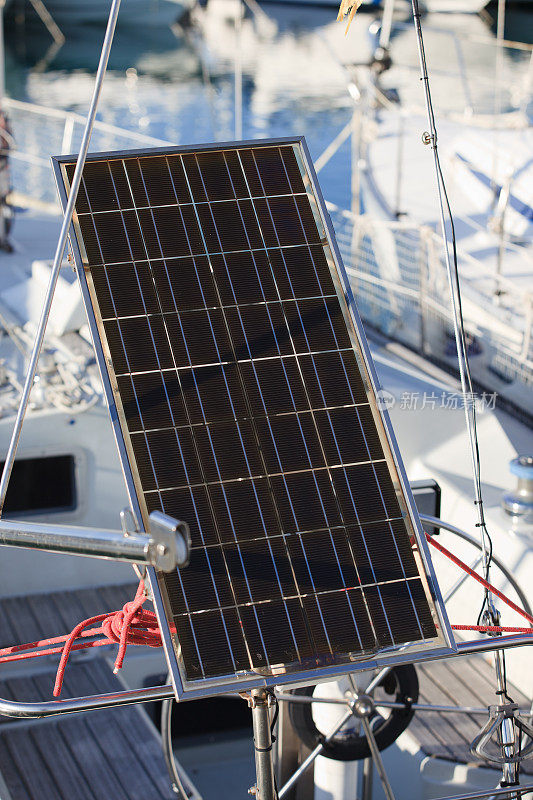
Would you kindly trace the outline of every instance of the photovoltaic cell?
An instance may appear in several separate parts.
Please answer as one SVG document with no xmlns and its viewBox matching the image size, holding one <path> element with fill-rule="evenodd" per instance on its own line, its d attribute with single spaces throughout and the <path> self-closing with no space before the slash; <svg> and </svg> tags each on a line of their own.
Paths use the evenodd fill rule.
<svg viewBox="0 0 533 800">
<path fill-rule="evenodd" d="M 75 232 L 118 411 L 142 515 L 158 509 L 190 523 L 193 547 L 190 565 L 180 572 L 158 575 L 184 681 L 193 682 L 255 671 L 269 675 L 351 663 L 361 656 L 412 642 L 428 642 L 438 636 L 424 573 L 382 425 L 357 347 L 357 341 L 311 182 L 302 161 L 299 142 L 211 147 L 197 150 L 95 156 L 87 160 L 76 208 Z M 74 160 L 63 160 L 62 175 L 68 192 L 74 169 Z"/>
</svg>

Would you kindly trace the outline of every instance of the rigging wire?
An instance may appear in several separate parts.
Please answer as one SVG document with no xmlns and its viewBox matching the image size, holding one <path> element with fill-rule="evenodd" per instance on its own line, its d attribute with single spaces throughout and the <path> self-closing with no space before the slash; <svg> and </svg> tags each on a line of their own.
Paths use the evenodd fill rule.
<svg viewBox="0 0 533 800">
<path fill-rule="evenodd" d="M 274 707 L 274 713 L 271 722 L 270 726 L 271 742 L 271 749 L 276 741 L 276 737 L 274 733 L 278 719 L 279 713 L 279 702 L 274 690 L 270 689 L 265 690 L 269 696 L 273 699 Z M 275 769 L 274 771 L 274 780 L 275 800 L 279 800 L 279 792 Z"/>
<path fill-rule="evenodd" d="M 486 525 L 481 478 L 481 462 L 477 426 L 477 420 L 474 389 L 469 365 L 468 348 L 465 330 L 460 281 L 454 220 L 439 157 L 437 130 L 431 94 L 421 23 L 421 17 L 418 0 L 412 0 L 412 4 L 422 78 L 425 94 L 431 144 L 435 162 L 443 241 L 444 241 L 446 262 L 453 312 L 454 330 L 458 357 L 460 378 L 472 464 L 477 525 L 481 535 L 484 578 L 489 581 L 493 550 L 492 540 Z M 486 609 L 490 612 L 491 592 L 485 586 L 483 602 L 478 617 L 478 625 Z M 447 219 L 450 227 L 450 236 L 448 236 Z"/>
</svg>

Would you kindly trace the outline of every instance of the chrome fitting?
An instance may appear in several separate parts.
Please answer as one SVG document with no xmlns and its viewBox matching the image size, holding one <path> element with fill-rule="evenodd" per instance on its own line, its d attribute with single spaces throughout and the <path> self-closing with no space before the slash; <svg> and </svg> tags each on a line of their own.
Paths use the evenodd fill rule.
<svg viewBox="0 0 533 800">
<path fill-rule="evenodd" d="M 368 718 L 375 712 L 375 706 L 373 698 L 368 695 L 361 694 L 350 704 L 351 710 L 354 715 L 360 718 Z"/>
<path fill-rule="evenodd" d="M 500 765 L 511 764 L 518 764 L 530 755 L 533 750 L 533 728 L 520 717 L 518 703 L 506 703 L 499 705 L 492 705 L 488 707 L 489 716 L 488 720 L 470 746 L 470 753 L 486 762 Z M 526 746 L 520 746 L 522 736 L 530 741 Z M 500 749 L 500 754 L 494 753 L 494 747 L 489 751 L 491 743 Z"/>
<path fill-rule="evenodd" d="M 517 478 L 517 483 L 514 490 L 505 494 L 502 501 L 502 505 L 507 514 L 525 521 L 533 521 L 533 456 L 529 455 L 519 455 L 509 463 L 510 472 Z"/>
</svg>

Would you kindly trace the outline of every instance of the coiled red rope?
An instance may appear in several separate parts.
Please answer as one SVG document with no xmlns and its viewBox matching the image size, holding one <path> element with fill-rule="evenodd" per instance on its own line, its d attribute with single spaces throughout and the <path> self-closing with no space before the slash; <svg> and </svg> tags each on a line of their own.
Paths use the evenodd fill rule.
<svg viewBox="0 0 533 800">
<path fill-rule="evenodd" d="M 66 667 L 71 651 L 118 643 L 119 647 L 114 666 L 115 674 L 122 666 L 128 644 L 160 647 L 162 643 L 156 615 L 152 612 L 142 608 L 146 598 L 144 583 L 141 579 L 134 600 L 127 602 L 120 611 L 93 616 L 79 623 L 68 636 L 62 636 L 10 647 L 0 650 L 0 663 L 4 662 L 53 654 L 61 653 L 53 693 L 55 697 L 60 696 Z M 76 643 L 77 640 L 90 637 L 92 641 Z M 100 622 L 100 626 L 88 628 Z"/>
<path fill-rule="evenodd" d="M 114 666 L 115 674 L 122 666 L 128 645 L 144 645 L 156 648 L 162 646 L 161 634 L 155 613 L 142 608 L 147 598 L 143 581 L 141 579 L 134 599 L 126 604 L 118 611 L 94 616 L 79 623 L 69 635 L 50 638 L 0 649 L 0 663 L 61 653 L 53 694 L 56 697 L 60 695 L 68 659 L 72 651 L 118 643 L 119 647 Z M 430 544 L 493 594 L 533 625 L 533 616 L 522 609 L 426 532 L 426 538 Z M 531 627 L 486 626 L 481 625 L 451 625 L 452 629 L 459 631 L 474 631 L 488 633 L 533 633 Z M 89 638 L 90 641 L 77 641 Z"/>
<path fill-rule="evenodd" d="M 53 693 L 56 698 L 60 694 L 63 682 L 64 674 L 70 653 L 76 640 L 87 626 L 94 624 L 99 621 L 103 622 L 99 629 L 91 629 L 89 633 L 102 633 L 106 638 L 107 643 L 118 642 L 119 646 L 114 666 L 114 674 L 121 670 L 128 644 L 145 645 L 152 647 L 160 647 L 162 643 L 156 615 L 152 612 L 141 608 L 146 599 L 144 581 L 140 580 L 134 600 L 125 604 L 122 610 L 108 614 L 100 615 L 90 618 L 78 624 L 73 630 L 65 642 L 57 672 Z"/>
</svg>

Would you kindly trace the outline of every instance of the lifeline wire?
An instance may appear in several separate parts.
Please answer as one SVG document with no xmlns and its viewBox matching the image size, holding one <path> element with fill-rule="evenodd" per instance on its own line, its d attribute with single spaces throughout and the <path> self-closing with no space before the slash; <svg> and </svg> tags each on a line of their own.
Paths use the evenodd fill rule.
<svg viewBox="0 0 533 800">
<path fill-rule="evenodd" d="M 437 132 L 430 87 L 420 17 L 419 0 L 412 0 L 413 14 L 417 38 L 420 65 L 426 100 L 427 111 L 436 170 L 442 232 L 444 242 L 447 271 L 453 311 L 454 331 L 456 343 L 467 430 L 469 438 L 473 475 L 475 499 L 478 521 L 475 526 L 480 529 L 485 581 L 489 580 L 492 557 L 492 540 L 486 526 L 481 481 L 481 468 L 474 392 L 469 364 L 463 314 L 454 222 L 440 162 L 437 141 Z M 479 624 L 486 606 L 490 607 L 491 591 L 485 587 L 484 599 L 478 618 Z M 450 257 L 450 244 L 446 227 L 446 215 L 450 223 L 452 259 Z"/>
</svg>

